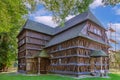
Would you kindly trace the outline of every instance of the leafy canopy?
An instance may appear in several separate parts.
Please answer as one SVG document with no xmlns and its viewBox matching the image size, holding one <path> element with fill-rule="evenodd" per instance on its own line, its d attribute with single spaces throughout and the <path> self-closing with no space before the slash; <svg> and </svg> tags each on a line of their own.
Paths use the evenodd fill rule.
<svg viewBox="0 0 120 80">
<path fill-rule="evenodd" d="M 28 2 L 31 6 L 31 11 L 34 11 L 35 10 L 35 6 L 39 4 L 44 5 L 44 6 L 46 9 L 47 10 L 51 12 L 53 16 L 53 21 L 55 21 L 57 23 L 64 23 L 67 16 L 70 15 L 76 15 L 81 13 L 85 11 L 89 8 L 89 5 L 95 0 L 27 0 Z M 119 4 L 120 0 L 102 0 L 102 3 L 105 5 L 114 5 Z"/>
<path fill-rule="evenodd" d="M 27 10 L 25 5 L 24 4 L 23 0 L 0 0 L 0 69 L 4 68 L 10 65 L 12 61 L 14 61 L 17 56 L 16 57 L 17 51 L 17 42 L 16 35 L 17 35 L 20 28 L 24 22 L 24 19 L 22 17 L 25 13 L 26 15 L 28 11 Z"/>
</svg>

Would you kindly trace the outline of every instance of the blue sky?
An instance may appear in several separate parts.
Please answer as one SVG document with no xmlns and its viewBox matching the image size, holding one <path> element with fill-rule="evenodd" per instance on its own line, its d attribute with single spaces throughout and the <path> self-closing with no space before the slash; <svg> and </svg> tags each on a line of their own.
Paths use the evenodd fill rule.
<svg viewBox="0 0 120 80">
<path fill-rule="evenodd" d="M 111 38 L 114 39 L 115 39 L 115 35 L 116 35 L 116 39 L 118 43 L 117 45 L 116 43 L 116 49 L 119 50 L 120 50 L 120 4 L 115 6 L 102 6 L 102 4 L 99 5 L 99 2 L 98 5 L 95 6 L 94 4 L 93 7 L 90 7 L 92 12 L 93 12 L 93 13 L 102 24 L 107 28 L 109 28 L 111 23 L 111 26 L 113 29 L 116 29 L 116 33 L 112 33 L 112 34 Z M 114 43 L 110 43 L 110 44 L 113 48 L 114 51 L 115 49 L 115 44 Z M 108 32 L 108 39 L 110 37 Z"/>
<path fill-rule="evenodd" d="M 90 5 L 90 9 L 92 12 L 103 25 L 107 28 L 108 28 L 110 23 L 111 23 L 111 26 L 114 30 L 116 26 L 116 32 L 118 44 L 117 45 L 117 49 L 120 49 L 120 4 L 116 6 L 104 6 L 102 2 L 102 0 L 94 0 L 94 2 Z M 41 23 L 43 23 L 50 26 L 54 27 L 58 24 L 56 24 L 52 21 L 52 17 L 50 13 L 51 12 L 49 12 L 46 10 L 45 9 L 43 6 L 39 5 L 34 13 L 30 14 L 29 17 L 29 18 L 35 21 L 37 21 Z M 115 39 L 115 33 L 112 33 L 112 38 Z M 74 16 L 69 16 L 68 15 L 67 20 L 73 17 Z M 111 44 L 113 47 L 114 49 L 114 44 L 111 43 Z M 28 6 L 30 7 L 29 4 Z"/>
<path fill-rule="evenodd" d="M 106 6 L 104 7 L 100 6 L 96 8 L 91 9 L 93 13 L 100 21 L 103 25 L 107 26 L 107 24 L 111 22 L 112 23 L 120 23 L 120 10 L 118 14 L 118 12 L 120 5 L 117 6 Z"/>
</svg>

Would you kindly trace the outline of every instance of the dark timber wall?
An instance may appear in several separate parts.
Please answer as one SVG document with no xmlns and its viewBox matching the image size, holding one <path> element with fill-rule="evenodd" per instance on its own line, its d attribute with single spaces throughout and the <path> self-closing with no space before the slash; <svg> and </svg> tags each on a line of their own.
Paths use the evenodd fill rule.
<svg viewBox="0 0 120 80">
<path fill-rule="evenodd" d="M 38 55 L 37 54 L 41 52 L 41 51 L 45 46 L 46 43 L 50 40 L 51 36 L 44 34 L 40 33 L 30 30 L 23 30 L 21 34 L 20 35 L 19 37 L 18 35 L 18 65 L 19 63 L 18 67 L 18 71 L 20 72 L 27 73 L 37 73 L 38 67 L 38 59 L 34 57 Z"/>
<path fill-rule="evenodd" d="M 48 49 L 49 55 L 50 53 L 51 60 L 50 67 L 49 71 L 53 73 L 64 74 L 70 75 L 74 75 L 78 76 L 82 74 L 90 74 L 91 71 L 96 70 L 100 70 L 100 59 L 99 57 L 97 58 L 98 57 L 94 58 L 92 58 L 88 55 L 92 52 L 90 51 L 96 49 L 101 49 L 105 51 L 104 49 L 108 48 L 106 47 L 102 44 L 96 43 L 93 41 L 87 40 L 89 39 L 81 38 L 76 38 L 71 40 L 70 40 L 57 45 L 52 47 Z M 108 58 L 104 58 L 103 61 L 104 62 L 103 64 L 104 66 L 103 65 L 103 70 L 108 70 L 109 68 L 108 62 Z"/>
<path fill-rule="evenodd" d="M 87 22 L 86 26 L 82 31 L 82 33 L 88 36 L 94 40 L 87 39 L 89 38 L 81 37 L 77 37 L 73 39 L 68 40 L 58 44 L 50 47 L 48 48 L 47 49 L 49 54 L 51 58 L 49 59 L 51 60 L 49 72 L 60 74 L 74 75 L 77 76 L 85 74 L 89 74 L 93 71 L 100 71 L 101 67 L 100 62 L 100 57 L 95 57 L 93 58 L 89 56 L 92 50 L 102 50 L 108 54 L 108 49 L 109 47 L 104 44 L 103 44 L 99 42 L 93 41 L 95 40 L 104 42 L 108 43 L 107 36 L 106 38 L 105 30 L 104 30 L 101 28 L 100 28 L 95 24 L 91 22 Z M 108 57 L 103 57 L 103 64 L 102 68 L 103 70 L 108 71 L 109 67 L 109 61 Z M 95 29 L 99 31 L 98 32 L 96 31 L 95 30 Z"/>
</svg>

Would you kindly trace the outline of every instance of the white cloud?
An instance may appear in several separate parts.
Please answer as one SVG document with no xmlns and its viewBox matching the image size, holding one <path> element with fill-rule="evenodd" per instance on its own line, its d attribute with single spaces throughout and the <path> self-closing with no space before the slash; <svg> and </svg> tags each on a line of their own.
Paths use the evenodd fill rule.
<svg viewBox="0 0 120 80">
<path fill-rule="evenodd" d="M 120 23 L 111 23 L 111 27 L 114 29 L 116 29 L 116 32 L 120 32 Z"/>
<path fill-rule="evenodd" d="M 70 15 L 65 19 L 68 20 L 74 17 L 76 15 Z"/>
<path fill-rule="evenodd" d="M 56 27 L 58 24 L 55 23 L 52 19 L 52 13 L 48 11 L 43 7 L 40 7 L 39 9 L 31 14 L 28 15 L 30 19 L 31 19 L 38 22 L 48 25 L 52 27 Z M 74 15 L 70 15 L 65 19 L 67 20 L 72 19 L 70 18 L 74 17 Z M 38 0 L 36 0 L 36 1 L 37 1 Z"/>
<path fill-rule="evenodd" d="M 41 23 L 48 25 L 52 27 L 56 27 L 58 25 L 56 23 L 52 21 L 52 16 L 37 16 L 33 18 L 35 19 L 34 20 Z"/>
<path fill-rule="evenodd" d="M 46 10 L 47 9 L 42 8 L 29 15 L 31 17 L 42 16 L 47 15 L 51 15 L 51 13 Z"/>
<path fill-rule="evenodd" d="M 44 24 L 48 25 L 52 27 L 55 27 L 59 24 L 57 24 L 52 20 L 52 16 L 34 16 L 33 20 Z M 68 20 L 70 19 L 75 16 L 70 15 L 65 19 Z"/>
<path fill-rule="evenodd" d="M 40 9 L 31 14 L 29 14 L 30 19 L 31 19 L 38 22 L 48 25 L 52 27 L 54 27 L 58 25 L 56 23 L 52 21 L 52 16 L 49 16 L 52 14 L 46 10 L 44 9 L 46 8 L 40 8 Z"/>
<path fill-rule="evenodd" d="M 117 9 L 116 11 L 116 15 L 120 15 L 120 9 Z"/>
<path fill-rule="evenodd" d="M 55 23 L 52 19 L 51 13 L 46 10 L 43 8 L 39 9 L 40 10 L 33 12 L 35 13 L 29 14 L 30 19 L 31 19 L 38 22 L 48 25 L 52 27 L 56 27 L 58 24 Z M 75 16 L 70 15 L 65 19 L 68 20 L 70 19 Z"/>
<path fill-rule="evenodd" d="M 110 27 L 116 31 L 116 35 L 115 33 L 110 34 L 114 37 L 115 37 L 115 35 L 120 37 L 120 23 L 111 23 L 107 25 L 109 26 L 107 27 Z M 110 36 L 110 35 L 109 34 L 109 36 Z"/>
<path fill-rule="evenodd" d="M 120 15 L 120 7 L 116 6 L 112 9 L 114 10 L 116 15 Z"/>
<path fill-rule="evenodd" d="M 90 8 L 95 9 L 96 7 L 103 6 L 102 0 L 94 0 L 92 4 L 90 4 Z"/>
</svg>

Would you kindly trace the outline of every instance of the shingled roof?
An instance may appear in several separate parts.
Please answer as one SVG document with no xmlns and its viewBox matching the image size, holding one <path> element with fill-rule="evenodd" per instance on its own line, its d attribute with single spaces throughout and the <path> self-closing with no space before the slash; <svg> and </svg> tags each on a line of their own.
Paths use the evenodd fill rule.
<svg viewBox="0 0 120 80">
<path fill-rule="evenodd" d="M 20 34 L 23 29 L 27 29 L 39 32 L 44 33 L 49 35 L 53 35 L 54 31 L 54 28 L 53 28 L 49 26 L 35 21 L 28 19 L 23 27 L 20 32 Z M 19 35 L 19 34 L 18 33 L 18 35 Z"/>
<path fill-rule="evenodd" d="M 65 23 L 63 27 L 59 26 L 55 28 L 55 33 L 54 34 L 60 33 L 60 32 L 65 30 L 71 27 L 73 27 L 73 26 L 78 24 L 86 20 L 89 20 L 93 22 L 99 26 L 100 27 L 104 29 L 106 29 L 104 27 L 99 21 L 92 13 L 89 9 L 88 11 L 87 11 L 76 16 L 66 22 Z"/>
<path fill-rule="evenodd" d="M 108 55 L 102 50 L 95 50 L 91 51 L 91 52 L 90 56 L 93 57 L 107 57 Z"/>
<path fill-rule="evenodd" d="M 100 25 L 98 26 L 104 29 L 106 29 L 104 27 L 99 21 L 92 13 L 89 9 L 88 11 L 87 11 L 76 16 L 66 22 L 65 23 L 63 27 L 59 26 L 58 26 L 55 28 L 53 28 L 47 25 L 34 21 L 33 21 L 29 19 L 27 20 L 24 26 L 21 31 L 24 29 L 28 29 L 33 30 L 39 32 L 40 32 L 51 35 L 55 35 L 61 32 L 74 26 L 75 25 L 76 25 L 86 20 L 89 20 L 93 22 L 98 25 Z"/>
<path fill-rule="evenodd" d="M 76 16 L 66 22 L 65 23 L 63 27 L 59 26 L 55 28 L 53 28 L 49 26 L 45 25 L 41 23 L 30 20 L 27 20 L 27 21 L 22 30 L 25 29 L 33 30 L 39 32 L 44 33 L 49 35 L 53 35 L 53 37 L 48 43 L 46 46 L 47 47 L 57 44 L 70 39 L 74 38 L 79 36 L 84 37 L 91 40 L 104 44 L 108 45 L 108 44 L 102 41 L 91 39 L 93 38 L 88 37 L 88 36 L 81 33 L 82 28 L 85 26 L 85 23 L 82 22 L 86 22 L 84 21 L 89 20 L 96 24 L 100 27 L 104 29 L 105 29 L 103 26 L 96 18 L 89 9 L 88 11 L 87 11 Z M 81 24 L 82 25 L 77 25 L 77 24 Z M 58 34 L 59 33 L 61 34 Z"/>
<path fill-rule="evenodd" d="M 45 50 L 43 49 L 41 52 L 36 55 L 36 57 L 42 57 L 46 58 L 49 57 L 49 56 Z"/>
<path fill-rule="evenodd" d="M 108 45 L 110 44 L 105 43 L 105 42 L 100 40 L 96 40 L 90 37 L 89 36 L 82 33 L 81 34 L 81 30 L 85 27 L 86 23 L 82 23 L 81 25 L 78 25 L 66 31 L 61 33 L 61 34 L 55 36 L 47 43 L 46 47 L 52 46 L 53 45 L 58 44 L 62 42 L 63 42 L 76 37 L 82 37 L 90 40 L 96 42 L 110 46 Z"/>
<path fill-rule="evenodd" d="M 97 24 L 97 25 L 99 25 L 99 27 L 103 28 L 103 29 L 106 29 L 102 26 L 102 24 L 97 20 L 96 17 L 91 13 L 91 11 L 88 10 L 87 12 L 82 13 L 82 14 L 78 15 L 75 17 L 66 22 L 65 24 L 64 27 L 61 27 L 59 26 L 55 28 L 55 33 L 54 34 L 58 34 L 58 35 L 55 36 L 48 42 L 48 44 L 45 46 L 48 47 L 53 45 L 58 44 L 62 42 L 76 37 L 78 37 L 78 36 L 83 37 L 96 42 L 98 42 L 102 44 L 109 45 L 103 41 L 100 41 L 100 40 L 96 40 L 89 37 L 90 37 L 81 33 L 81 30 L 83 29 L 84 26 L 85 26 L 85 23 L 81 24 L 81 25 L 77 25 L 77 24 L 79 24 L 85 21 L 85 20 L 89 20 Z M 62 32 L 62 31 L 67 30 L 68 31 Z M 72 29 L 69 29 L 70 28 L 72 27 Z M 69 30 L 67 30 L 68 28 Z M 62 33 L 60 33 L 61 31 Z M 59 32 L 60 34 L 58 34 Z M 77 26 L 76 26 L 77 25 Z"/>
<path fill-rule="evenodd" d="M 73 28 L 61 33 L 61 34 L 55 36 L 50 40 L 46 46 L 46 47 L 50 47 L 49 46 L 57 44 L 62 42 L 76 37 L 80 35 L 79 34 L 85 25 L 85 23 L 84 23 L 80 25 L 78 25 L 74 27 Z"/>
</svg>

